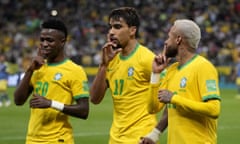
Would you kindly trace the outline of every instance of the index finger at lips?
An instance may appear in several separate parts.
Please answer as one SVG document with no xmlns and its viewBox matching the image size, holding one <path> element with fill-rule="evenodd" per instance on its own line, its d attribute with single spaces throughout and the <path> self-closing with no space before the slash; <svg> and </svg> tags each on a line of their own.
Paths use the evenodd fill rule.
<svg viewBox="0 0 240 144">
<path fill-rule="evenodd" d="M 166 45 L 164 45 L 163 52 L 162 51 L 163 57 L 164 62 L 166 62 Z"/>
<path fill-rule="evenodd" d="M 109 32 L 107 35 L 107 42 L 110 42 L 111 40 Z"/>
<path fill-rule="evenodd" d="M 102 47 L 106 49 L 107 48 L 111 46 L 112 46 L 112 42 L 108 42 Z"/>
<path fill-rule="evenodd" d="M 156 55 L 154 59 L 156 62 L 159 62 L 160 56 L 158 55 Z"/>
<path fill-rule="evenodd" d="M 159 64 L 162 64 L 163 60 L 163 57 L 160 53 L 159 55 L 155 57 L 155 61 Z"/>
<path fill-rule="evenodd" d="M 163 55 L 166 55 L 166 46 L 165 44 L 162 52 Z"/>
<path fill-rule="evenodd" d="M 37 55 L 43 57 L 43 54 L 40 46 L 39 48 L 38 46 L 37 51 Z"/>
</svg>

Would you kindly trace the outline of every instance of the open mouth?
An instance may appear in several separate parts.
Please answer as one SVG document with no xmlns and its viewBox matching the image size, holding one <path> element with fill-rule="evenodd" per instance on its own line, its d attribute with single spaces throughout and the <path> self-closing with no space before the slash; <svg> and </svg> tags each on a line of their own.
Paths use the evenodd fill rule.
<svg viewBox="0 0 240 144">
<path fill-rule="evenodd" d="M 118 39 L 112 36 L 111 37 L 110 35 L 109 40 L 117 46 L 113 47 L 113 49 L 117 49 L 122 47 Z"/>
<path fill-rule="evenodd" d="M 118 42 L 118 40 L 116 38 L 112 37 L 110 37 L 110 41 L 117 44 Z"/>
</svg>

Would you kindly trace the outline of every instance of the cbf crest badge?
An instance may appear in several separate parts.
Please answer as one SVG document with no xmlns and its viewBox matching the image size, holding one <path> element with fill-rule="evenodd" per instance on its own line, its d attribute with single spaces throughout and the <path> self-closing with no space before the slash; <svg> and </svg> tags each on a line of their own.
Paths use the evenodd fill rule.
<svg viewBox="0 0 240 144">
<path fill-rule="evenodd" d="M 62 78 L 62 74 L 60 73 L 56 73 L 54 77 L 54 80 L 60 80 Z"/>
<path fill-rule="evenodd" d="M 133 76 L 134 72 L 134 68 L 133 67 L 129 67 L 128 70 L 128 75 L 129 77 Z"/>
<path fill-rule="evenodd" d="M 181 88 L 185 88 L 186 87 L 187 79 L 186 77 L 183 77 L 180 82 L 180 86 Z"/>
</svg>

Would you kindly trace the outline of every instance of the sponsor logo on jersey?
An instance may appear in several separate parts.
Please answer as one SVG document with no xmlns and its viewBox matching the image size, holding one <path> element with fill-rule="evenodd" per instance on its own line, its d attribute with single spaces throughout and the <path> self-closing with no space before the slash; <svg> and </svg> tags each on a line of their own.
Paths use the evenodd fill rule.
<svg viewBox="0 0 240 144">
<path fill-rule="evenodd" d="M 207 91 L 209 92 L 216 91 L 217 90 L 216 81 L 214 80 L 206 80 Z"/>
</svg>

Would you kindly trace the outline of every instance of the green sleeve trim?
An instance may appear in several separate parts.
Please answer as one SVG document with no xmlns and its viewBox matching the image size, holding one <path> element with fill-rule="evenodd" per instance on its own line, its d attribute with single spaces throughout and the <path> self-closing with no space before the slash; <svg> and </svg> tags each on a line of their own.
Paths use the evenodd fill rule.
<svg viewBox="0 0 240 144">
<path fill-rule="evenodd" d="M 166 75 L 167 70 L 165 68 L 160 74 L 160 79 L 164 78 Z"/>
<path fill-rule="evenodd" d="M 215 99 L 216 100 L 220 100 L 221 102 L 221 99 L 219 95 L 213 94 L 215 95 L 212 95 L 204 96 L 202 99 L 205 103 L 206 101 Z"/>
<path fill-rule="evenodd" d="M 82 98 L 89 98 L 89 94 L 84 94 L 75 96 L 74 97 L 75 100 Z"/>
</svg>

